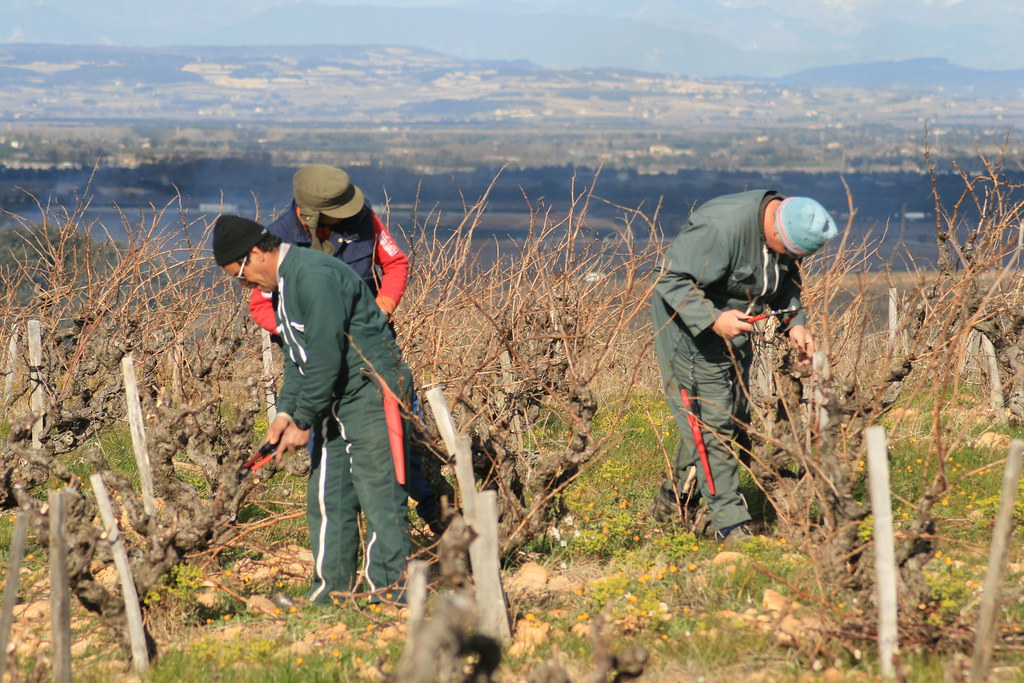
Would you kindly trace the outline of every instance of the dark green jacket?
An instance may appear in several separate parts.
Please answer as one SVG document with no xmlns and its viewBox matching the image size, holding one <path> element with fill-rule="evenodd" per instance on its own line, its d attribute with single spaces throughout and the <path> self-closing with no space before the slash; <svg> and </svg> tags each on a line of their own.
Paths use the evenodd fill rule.
<svg viewBox="0 0 1024 683">
<path fill-rule="evenodd" d="M 278 409 L 298 420 L 313 424 L 324 414 L 333 400 L 353 393 L 368 381 L 364 369 L 378 373 L 390 383 L 396 380 L 401 363 L 399 350 L 387 326 L 386 320 L 368 287 L 352 268 L 338 259 L 313 249 L 289 248 L 278 268 L 278 302 L 275 314 L 284 345 L 284 384 L 278 398 Z"/>
<path fill-rule="evenodd" d="M 770 199 L 781 196 L 772 190 L 756 190 L 721 196 L 709 201 L 694 211 L 666 253 L 663 269 L 652 298 L 654 329 L 660 332 L 681 325 L 693 338 L 710 329 L 715 320 L 724 310 L 737 309 L 754 315 L 768 308 L 788 308 L 800 304 L 801 284 L 798 265 L 791 257 L 773 252 L 765 244 L 762 227 L 762 207 Z M 747 335 L 739 335 L 732 344 L 738 348 L 748 345 Z M 805 316 L 801 310 L 788 325 L 804 324 Z"/>
</svg>

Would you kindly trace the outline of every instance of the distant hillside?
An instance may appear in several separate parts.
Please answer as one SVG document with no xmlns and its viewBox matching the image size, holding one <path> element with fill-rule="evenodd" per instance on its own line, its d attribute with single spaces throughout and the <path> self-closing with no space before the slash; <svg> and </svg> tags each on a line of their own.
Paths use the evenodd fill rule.
<svg viewBox="0 0 1024 683">
<path fill-rule="evenodd" d="M 370 44 L 398 45 L 441 52 L 469 60 L 489 59 L 512 60 L 527 58 L 534 63 L 563 68 L 614 68 L 641 69 L 696 76 L 745 73 L 753 63 L 760 74 L 767 68 L 780 72 L 797 64 L 792 58 L 775 63 L 774 56 L 765 52 L 752 61 L 744 51 L 713 35 L 627 19 L 550 13 L 517 15 L 469 8 L 432 7 L 424 8 L 359 5 L 331 6 L 304 0 L 266 9 L 242 12 L 229 24 L 223 16 L 214 24 L 201 21 L 177 27 L 151 23 L 140 26 L 140 18 L 127 13 L 109 21 L 88 16 L 77 22 L 64 8 L 43 6 L 5 11 L 0 34 L 0 43 L 34 42 L 42 38 L 50 42 L 108 45 L 192 45 L 215 46 L 258 45 L 278 46 L 298 44 L 348 46 Z"/>
<path fill-rule="evenodd" d="M 328 45 L 185 47 L 144 47 L 0 44 L 0 120 L 213 121 L 276 123 L 314 122 L 362 126 L 411 125 L 415 124 L 588 129 L 730 129 L 772 126 L 822 127 L 873 124 L 919 128 L 923 119 L 949 124 L 996 122 L 1024 126 L 1024 98 L 1020 97 L 1021 72 L 983 72 L 956 67 L 941 60 L 810 70 L 776 81 L 749 79 L 694 79 L 648 71 L 606 68 L 553 69 L 524 60 L 466 59 L 424 49 L 383 45 Z M 907 98 L 907 90 L 931 94 L 930 98 Z M 998 111 L 983 95 L 1001 100 Z M 961 98 L 955 106 L 947 106 L 953 97 Z"/>
<path fill-rule="evenodd" d="M 888 91 L 910 91 L 922 93 L 940 93 L 956 97 L 977 97 L 1003 99 L 1024 98 L 1024 69 L 987 71 L 961 67 L 940 58 L 922 58 L 899 61 L 888 61 L 806 69 L 774 80 L 779 83 L 817 88 L 834 87 L 843 88 L 852 87 Z"/>
<path fill-rule="evenodd" d="M 1014 0 L 863 2 L 807 2 L 815 8 L 804 12 L 800 3 L 740 2 L 733 0 L 639 0 L 625 3 L 594 0 L 520 0 L 500 3 L 493 0 L 449 0 L 406 2 L 386 0 L 356 4 L 356 0 L 175 0 L 3 0 L 0 43 L 47 43 L 131 46 L 318 45 L 388 44 L 430 50 L 467 59 L 525 59 L 545 67 L 637 69 L 695 78 L 778 77 L 810 65 L 820 66 L 929 56 L 946 58 L 956 63 L 1014 68 L 1024 64 L 1024 43 L 1018 39 L 1024 13 Z M 983 11 L 985 4 L 1002 3 L 997 10 Z M 927 4 L 927 12 L 915 11 L 913 5 Z"/>
</svg>

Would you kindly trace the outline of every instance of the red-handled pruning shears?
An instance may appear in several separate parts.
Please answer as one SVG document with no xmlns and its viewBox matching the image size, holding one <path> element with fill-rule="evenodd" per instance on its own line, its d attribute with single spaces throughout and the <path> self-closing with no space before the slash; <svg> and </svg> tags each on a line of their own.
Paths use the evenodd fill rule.
<svg viewBox="0 0 1024 683">
<path fill-rule="evenodd" d="M 772 317 L 783 317 L 793 315 L 803 308 L 803 304 L 784 309 L 774 310 L 770 310 L 760 314 L 744 319 L 746 323 L 752 323 Z"/>
<path fill-rule="evenodd" d="M 262 445 L 255 455 L 241 465 L 237 473 L 238 479 L 240 482 L 251 472 L 258 470 L 269 462 L 275 455 L 277 445 L 268 442 Z"/>
</svg>

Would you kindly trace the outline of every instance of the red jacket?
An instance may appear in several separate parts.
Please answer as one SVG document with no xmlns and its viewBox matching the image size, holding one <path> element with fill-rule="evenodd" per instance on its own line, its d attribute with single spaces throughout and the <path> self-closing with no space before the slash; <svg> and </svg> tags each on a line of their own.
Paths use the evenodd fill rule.
<svg viewBox="0 0 1024 683">
<path fill-rule="evenodd" d="M 409 261 L 397 244 L 385 225 L 367 205 L 372 222 L 372 258 L 368 264 L 346 261 L 345 256 L 354 252 L 346 248 L 337 253 L 338 258 L 353 266 L 375 294 L 377 303 L 388 317 L 392 314 L 404 295 L 408 277 Z M 305 225 L 299 220 L 298 211 L 293 202 L 291 211 L 284 214 L 268 226 L 268 230 L 287 243 L 307 247 L 311 244 L 311 238 Z M 266 293 L 253 289 L 250 301 L 250 313 L 255 322 L 272 333 L 277 333 L 272 293 Z M 380 266 L 379 278 L 374 266 Z"/>
</svg>

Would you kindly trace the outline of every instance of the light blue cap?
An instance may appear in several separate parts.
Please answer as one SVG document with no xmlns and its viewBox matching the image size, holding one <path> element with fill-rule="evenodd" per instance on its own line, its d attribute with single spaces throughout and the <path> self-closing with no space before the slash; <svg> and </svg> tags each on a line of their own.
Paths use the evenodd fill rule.
<svg viewBox="0 0 1024 683">
<path fill-rule="evenodd" d="M 825 208 L 816 200 L 805 197 L 789 197 L 782 201 L 776 209 L 776 229 L 787 251 L 792 255 L 798 257 L 808 256 L 822 247 L 825 242 L 838 234 L 836 224 Z"/>
</svg>

